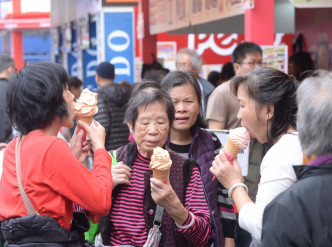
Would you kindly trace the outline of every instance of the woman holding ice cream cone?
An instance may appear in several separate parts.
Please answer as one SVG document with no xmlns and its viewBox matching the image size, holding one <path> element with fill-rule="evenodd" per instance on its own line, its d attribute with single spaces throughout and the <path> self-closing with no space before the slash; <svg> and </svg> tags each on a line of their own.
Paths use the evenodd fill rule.
<svg viewBox="0 0 332 247">
<path fill-rule="evenodd" d="M 9 245 L 44 246 L 68 246 L 72 244 L 76 246 L 83 246 L 84 232 L 88 227 L 89 223 L 85 215 L 79 217 L 82 221 L 78 222 L 73 212 L 73 201 L 82 206 L 93 215 L 105 215 L 111 206 L 111 191 L 112 187 L 111 164 L 111 159 L 104 147 L 105 137 L 105 130 L 98 122 L 92 127 L 83 122 L 77 123 L 85 130 L 75 131 L 70 146 L 56 135 L 61 127 L 71 128 L 75 117 L 73 95 L 68 89 L 68 75 L 63 67 L 55 63 L 43 63 L 29 64 L 10 79 L 7 95 L 8 116 L 20 135 L 9 143 L 6 149 L 3 162 L 3 172 L 0 187 L 0 219 L 2 223 L 2 231 Z M 94 152 L 95 166 L 90 172 L 82 163 L 86 158 L 90 148 L 89 141 L 82 141 L 84 131 L 88 133 Z M 74 228 L 78 224 L 82 228 Z"/>
<path fill-rule="evenodd" d="M 297 80 L 278 70 L 270 68 L 260 67 L 242 76 L 235 77 L 232 82 L 232 88 L 240 103 L 240 109 L 238 113 L 238 117 L 241 121 L 241 125 L 249 131 L 250 136 L 255 138 L 261 143 L 267 143 L 269 149 L 264 158 L 261 165 L 261 177 L 255 204 L 250 199 L 248 195 L 246 186 L 242 183 L 243 179 L 241 173 L 241 169 L 236 158 L 230 162 L 223 149 L 215 159 L 210 170 L 223 185 L 229 190 L 228 192 L 234 201 L 239 213 L 239 223 L 241 227 L 251 233 L 253 241 L 251 246 L 259 246 L 261 239 L 262 219 L 265 206 L 280 193 L 290 187 L 296 180 L 296 175 L 291 165 L 302 164 L 302 152 L 298 136 L 295 130 L 297 106 L 296 103 L 296 96 Z"/>
<path fill-rule="evenodd" d="M 127 145 L 116 150 L 117 165 L 112 167 L 113 182 L 113 205 L 108 216 L 101 218 L 101 234 L 104 245 L 119 246 L 117 245 L 142 246 L 151 239 L 150 229 L 154 232 L 161 232 L 161 240 L 152 238 L 152 241 L 160 241 L 159 246 L 207 246 L 211 238 L 211 229 L 210 212 L 205 197 L 197 162 L 188 160 L 167 148 L 165 144 L 174 118 L 174 107 L 168 94 L 161 89 L 159 84 L 151 82 L 135 83 L 124 118 L 136 142 Z M 169 175 L 162 179 L 164 181 L 159 180 L 165 172 Z M 113 151 L 109 152 L 113 155 Z"/>
</svg>

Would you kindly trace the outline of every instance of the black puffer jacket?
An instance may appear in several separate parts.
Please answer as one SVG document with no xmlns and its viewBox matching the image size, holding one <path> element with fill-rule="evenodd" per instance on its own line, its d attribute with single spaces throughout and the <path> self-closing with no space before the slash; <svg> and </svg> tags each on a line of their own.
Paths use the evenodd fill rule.
<svg viewBox="0 0 332 247">
<path fill-rule="evenodd" d="M 327 163 L 319 166 L 293 166 L 299 180 L 291 187 L 283 193 L 276 197 L 266 208 L 264 212 L 262 235 L 262 246 L 266 247 L 283 246 L 299 246 L 303 247 L 308 246 L 322 247 L 332 246 L 332 188 L 331 184 L 332 178 L 332 163 Z"/>
<path fill-rule="evenodd" d="M 130 89 L 124 86 L 116 84 L 110 84 L 102 87 L 97 90 L 98 96 L 97 107 L 98 105 L 98 113 L 93 117 L 106 129 L 106 135 L 105 146 L 106 150 L 113 150 L 128 143 L 129 130 L 127 126 L 124 122 L 124 118 L 126 109 L 130 96 Z"/>
</svg>

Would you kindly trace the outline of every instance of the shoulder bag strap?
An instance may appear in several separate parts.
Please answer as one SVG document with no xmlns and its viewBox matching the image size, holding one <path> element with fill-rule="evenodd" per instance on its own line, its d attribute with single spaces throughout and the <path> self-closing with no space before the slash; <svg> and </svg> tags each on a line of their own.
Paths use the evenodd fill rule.
<svg viewBox="0 0 332 247">
<path fill-rule="evenodd" d="M 35 209 L 27 196 L 27 195 L 23 187 L 23 185 L 21 179 L 20 160 L 20 145 L 22 137 L 20 136 L 18 136 L 16 140 L 16 147 L 15 151 L 16 167 L 17 179 L 21 195 L 22 196 L 25 207 L 28 213 L 28 215 L 39 215 L 37 211 Z"/>
</svg>

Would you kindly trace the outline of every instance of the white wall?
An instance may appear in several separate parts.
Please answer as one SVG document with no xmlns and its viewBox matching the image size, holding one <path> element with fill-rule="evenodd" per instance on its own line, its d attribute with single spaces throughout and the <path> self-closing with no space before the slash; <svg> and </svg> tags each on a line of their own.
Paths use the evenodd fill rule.
<svg viewBox="0 0 332 247">
<path fill-rule="evenodd" d="M 59 26 L 74 20 L 78 19 L 87 13 L 93 14 L 101 11 L 102 0 L 51 0 L 51 26 L 54 27 Z"/>
</svg>

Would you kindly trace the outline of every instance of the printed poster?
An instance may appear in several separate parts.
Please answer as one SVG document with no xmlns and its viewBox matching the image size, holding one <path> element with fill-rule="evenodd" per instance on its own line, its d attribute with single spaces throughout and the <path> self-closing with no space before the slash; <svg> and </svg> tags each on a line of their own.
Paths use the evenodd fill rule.
<svg viewBox="0 0 332 247">
<path fill-rule="evenodd" d="M 263 60 L 264 66 L 274 68 L 282 71 L 287 74 L 288 72 L 288 48 L 285 44 L 281 46 L 262 46 L 263 52 Z"/>
</svg>

